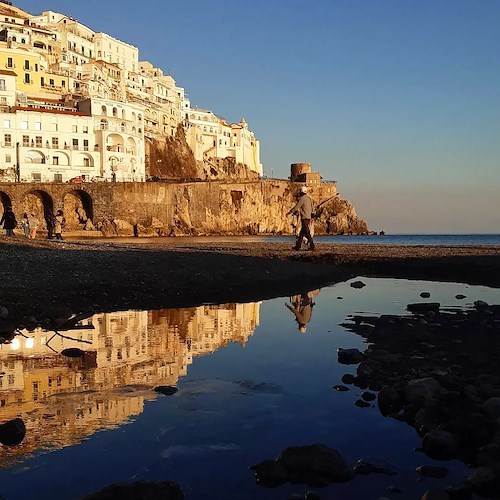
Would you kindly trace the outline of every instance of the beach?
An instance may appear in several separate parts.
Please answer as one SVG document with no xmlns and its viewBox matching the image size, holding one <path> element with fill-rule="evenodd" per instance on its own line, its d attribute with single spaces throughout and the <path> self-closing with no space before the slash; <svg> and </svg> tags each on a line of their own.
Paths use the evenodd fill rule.
<svg viewBox="0 0 500 500">
<path fill-rule="evenodd" d="M 112 241 L 69 241 L 61 242 L 2 237 L 0 241 L 0 265 L 2 269 L 2 285 L 0 293 L 0 306 L 6 309 L 0 324 L 1 333 L 6 337 L 18 326 L 51 325 L 53 321 L 68 318 L 72 315 L 132 309 L 148 309 L 193 306 L 208 303 L 244 302 L 294 294 L 340 282 L 358 276 L 403 278 L 453 282 L 500 287 L 500 246 L 404 246 L 319 244 L 315 252 L 291 250 L 292 243 L 271 243 L 255 238 L 246 239 L 197 241 L 175 238 L 147 244 Z"/>
</svg>

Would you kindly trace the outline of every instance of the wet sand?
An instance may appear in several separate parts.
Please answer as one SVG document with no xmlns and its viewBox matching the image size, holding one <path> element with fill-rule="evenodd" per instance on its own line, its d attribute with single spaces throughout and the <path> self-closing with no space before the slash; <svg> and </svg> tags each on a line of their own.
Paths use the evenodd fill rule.
<svg viewBox="0 0 500 500">
<path fill-rule="evenodd" d="M 213 238 L 198 240 L 179 238 L 149 243 L 93 240 L 60 242 L 43 240 L 29 241 L 21 237 L 9 238 L 2 236 L 0 240 L 0 268 L 2 272 L 2 285 L 0 291 L 0 305 L 8 309 L 8 317 L 0 320 L 0 333 L 7 334 L 20 325 L 49 324 L 57 318 L 67 318 L 72 314 L 119 310 L 193 306 L 208 303 L 243 302 L 299 293 L 359 276 L 404 278 L 459 282 L 500 287 L 500 246 L 461 247 L 441 246 L 403 246 L 318 244 L 316 252 L 298 252 L 291 250 L 293 239 L 288 243 L 267 242 L 257 238 Z"/>
</svg>

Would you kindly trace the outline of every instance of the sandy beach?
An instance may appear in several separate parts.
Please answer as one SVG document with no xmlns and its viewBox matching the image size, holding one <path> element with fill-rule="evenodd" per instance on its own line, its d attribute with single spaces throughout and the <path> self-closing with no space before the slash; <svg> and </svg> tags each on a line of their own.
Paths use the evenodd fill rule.
<svg viewBox="0 0 500 500">
<path fill-rule="evenodd" d="M 48 324 L 55 319 L 66 318 L 74 314 L 119 310 L 191 306 L 206 303 L 240 302 L 287 295 L 329 285 L 358 276 L 387 277 L 459 282 L 500 287 L 500 247 L 490 246 L 471 247 L 352 245 L 319 244 L 316 252 L 293 251 L 289 243 L 270 243 L 254 238 L 195 241 L 178 238 L 145 244 L 115 241 L 71 241 L 59 242 L 43 240 L 28 241 L 20 237 L 10 238 L 2 237 L 0 241 L 0 264 L 2 271 L 2 286 L 0 292 L 0 305 L 7 309 L 8 317 L 1 320 L 0 327 L 4 336 L 20 325 Z"/>
</svg>

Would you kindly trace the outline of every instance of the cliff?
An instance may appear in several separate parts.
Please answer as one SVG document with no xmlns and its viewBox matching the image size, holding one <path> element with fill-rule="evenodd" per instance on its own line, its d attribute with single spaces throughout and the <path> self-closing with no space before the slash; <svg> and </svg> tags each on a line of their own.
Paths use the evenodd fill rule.
<svg viewBox="0 0 500 500">
<path fill-rule="evenodd" d="M 348 200 L 344 200 L 336 196 L 318 206 L 317 213 L 317 218 L 315 224 L 315 234 L 322 234 L 341 235 L 350 234 L 364 234 L 368 232 L 366 222 L 358 217 L 354 207 Z"/>
</svg>

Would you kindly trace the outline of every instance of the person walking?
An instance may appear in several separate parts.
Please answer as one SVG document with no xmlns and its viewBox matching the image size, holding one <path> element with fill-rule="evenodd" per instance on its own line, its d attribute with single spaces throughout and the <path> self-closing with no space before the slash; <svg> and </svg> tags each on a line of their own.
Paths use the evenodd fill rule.
<svg viewBox="0 0 500 500">
<path fill-rule="evenodd" d="M 314 251 L 315 247 L 313 239 L 310 230 L 310 226 L 312 218 L 313 204 L 312 200 L 307 193 L 307 186 L 302 186 L 299 193 L 300 197 L 295 206 L 286 214 L 287 216 L 296 212 L 298 212 L 301 220 L 301 229 L 295 245 L 292 249 L 300 250 L 302 245 L 303 238 L 305 237 L 309 244 L 309 250 Z"/>
<path fill-rule="evenodd" d="M 56 214 L 55 219 L 54 232 L 57 240 L 63 240 L 62 234 L 62 230 L 65 224 L 65 220 L 62 209 L 61 211 L 60 209 Z"/>
<path fill-rule="evenodd" d="M 25 211 L 25 213 L 23 213 L 22 221 L 22 225 L 25 238 L 29 238 L 29 224 L 28 215 Z"/>
<path fill-rule="evenodd" d="M 31 213 L 29 217 L 28 218 L 29 232 L 29 236 L 27 236 L 31 239 L 35 239 L 37 230 L 40 224 L 40 220 L 36 217 L 34 213 Z"/>
<path fill-rule="evenodd" d="M 11 207 L 7 206 L 1 219 L 0 220 L 0 225 L 2 225 L 6 231 L 6 236 L 14 236 L 14 230 L 17 225 L 17 221 Z"/>
</svg>

